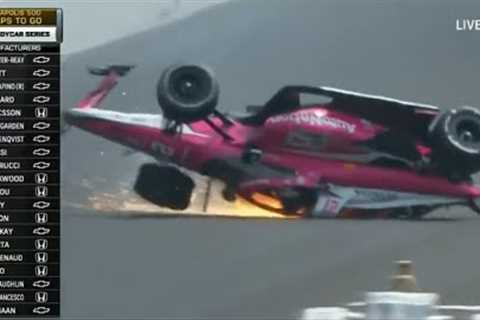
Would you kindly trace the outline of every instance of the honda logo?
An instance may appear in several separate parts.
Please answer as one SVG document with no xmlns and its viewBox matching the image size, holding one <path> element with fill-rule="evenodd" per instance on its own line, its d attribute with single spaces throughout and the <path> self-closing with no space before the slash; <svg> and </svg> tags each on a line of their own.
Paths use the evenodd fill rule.
<svg viewBox="0 0 480 320">
<path fill-rule="evenodd" d="M 38 224 L 46 224 L 48 221 L 48 213 L 44 212 L 39 212 L 35 214 L 35 222 Z"/>
<path fill-rule="evenodd" d="M 47 118 L 48 116 L 48 111 L 47 107 L 39 107 L 35 108 L 35 117 L 38 118 Z"/>
<path fill-rule="evenodd" d="M 36 263 L 43 264 L 44 264 L 48 262 L 48 253 L 44 252 L 36 252 L 35 255 L 35 259 Z"/>
<path fill-rule="evenodd" d="M 35 182 L 38 184 L 46 184 L 48 181 L 48 174 L 46 173 L 39 173 L 35 174 Z"/>
<path fill-rule="evenodd" d="M 35 276 L 38 277 L 47 277 L 48 275 L 48 266 L 44 265 L 36 265 L 34 271 L 35 269 Z"/>
<path fill-rule="evenodd" d="M 47 250 L 48 248 L 48 240 L 46 239 L 36 239 L 35 242 L 35 246 L 36 250 Z"/>
<path fill-rule="evenodd" d="M 35 196 L 38 197 L 44 198 L 48 196 L 48 187 L 46 186 L 39 186 L 35 187 Z"/>
<path fill-rule="evenodd" d="M 48 301 L 48 293 L 46 292 L 35 292 L 35 302 L 38 303 L 47 303 Z"/>
</svg>

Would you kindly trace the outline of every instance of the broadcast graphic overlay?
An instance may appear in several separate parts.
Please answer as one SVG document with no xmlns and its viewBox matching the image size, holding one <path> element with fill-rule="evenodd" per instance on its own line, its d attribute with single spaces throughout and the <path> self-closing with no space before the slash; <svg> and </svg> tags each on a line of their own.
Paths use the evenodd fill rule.
<svg viewBox="0 0 480 320">
<path fill-rule="evenodd" d="M 0 9 L 0 318 L 29 317 L 59 317 L 59 283 L 60 189 L 59 182 L 60 88 L 60 44 L 62 40 L 62 11 L 58 9 L 16 8 Z"/>
</svg>

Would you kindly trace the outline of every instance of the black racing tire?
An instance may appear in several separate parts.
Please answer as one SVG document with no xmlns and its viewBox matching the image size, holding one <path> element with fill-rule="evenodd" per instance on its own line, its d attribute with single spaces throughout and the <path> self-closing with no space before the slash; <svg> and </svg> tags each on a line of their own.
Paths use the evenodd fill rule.
<svg viewBox="0 0 480 320">
<path fill-rule="evenodd" d="M 192 178 L 183 173 L 175 167 L 165 166 L 159 166 L 155 164 L 144 164 L 140 169 L 134 185 L 134 189 L 137 194 L 146 200 L 159 206 L 177 210 L 186 210 L 190 204 L 191 197 L 195 184 Z"/>
<path fill-rule="evenodd" d="M 462 172 L 469 174 L 480 169 L 480 111 L 473 107 L 467 106 L 449 110 L 440 114 L 432 123 L 429 128 L 429 136 L 433 149 L 433 161 L 444 167 L 446 163 L 454 164 L 455 168 L 448 168 L 447 171 L 452 171 L 448 169 L 462 170 Z"/>
<path fill-rule="evenodd" d="M 235 202 L 235 201 L 237 197 L 235 188 L 227 186 L 222 190 L 222 196 L 224 199 L 225 200 L 229 202 Z"/>
<path fill-rule="evenodd" d="M 213 72 L 210 68 L 198 65 L 189 64 L 187 65 L 175 65 L 168 68 L 163 72 L 157 84 L 157 98 L 159 105 L 163 111 L 165 117 L 171 120 L 181 123 L 187 123 L 205 118 L 214 111 L 218 103 L 219 89 L 219 85 Z"/>
<path fill-rule="evenodd" d="M 306 218 L 312 217 L 312 211 L 317 201 L 318 195 L 317 193 L 309 189 L 303 188 L 297 188 L 298 196 L 291 198 L 283 198 L 282 201 L 284 208 L 284 214 L 294 215 L 299 216 Z"/>
<path fill-rule="evenodd" d="M 430 127 L 430 134 L 434 144 L 454 154 L 479 157 L 480 155 L 480 111 L 475 108 L 466 106 L 460 108 L 449 110 L 441 114 L 434 121 Z"/>
</svg>

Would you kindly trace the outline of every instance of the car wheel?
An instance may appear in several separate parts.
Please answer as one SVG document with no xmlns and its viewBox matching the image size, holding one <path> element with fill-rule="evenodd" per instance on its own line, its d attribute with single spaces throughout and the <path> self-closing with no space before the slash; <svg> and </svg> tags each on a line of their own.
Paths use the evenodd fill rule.
<svg viewBox="0 0 480 320">
<path fill-rule="evenodd" d="M 429 130 L 429 134 L 433 148 L 433 160 L 438 166 L 443 168 L 448 172 L 455 172 L 463 176 L 474 172 L 480 170 L 480 111 L 473 107 L 465 106 L 460 108 L 449 110 L 439 115 L 431 124 Z M 454 168 L 446 167 L 449 164 L 454 164 Z"/>
<path fill-rule="evenodd" d="M 219 85 L 212 70 L 208 67 L 195 65 L 174 65 L 164 71 L 161 76 L 157 84 L 157 100 L 166 118 L 181 123 L 186 123 L 198 120 L 206 117 L 213 112 L 218 102 L 219 90 Z"/>
<path fill-rule="evenodd" d="M 190 204 L 191 195 L 195 185 L 193 179 L 186 175 L 176 168 L 168 166 L 159 166 L 155 164 L 145 164 L 140 169 L 134 185 L 134 189 L 137 194 L 146 200 L 151 202 L 159 206 L 166 207 L 171 209 L 182 210 L 187 209 Z"/>
</svg>

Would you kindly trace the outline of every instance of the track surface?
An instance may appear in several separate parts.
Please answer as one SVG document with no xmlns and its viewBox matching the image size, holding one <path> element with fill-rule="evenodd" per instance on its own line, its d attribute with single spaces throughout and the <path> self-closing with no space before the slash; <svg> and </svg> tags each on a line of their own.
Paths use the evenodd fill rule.
<svg viewBox="0 0 480 320">
<path fill-rule="evenodd" d="M 110 218 L 65 205 L 62 219 L 62 311 L 64 317 L 124 319 L 143 318 L 291 318 L 300 308 L 318 305 L 333 305 L 359 299 L 364 290 L 385 288 L 395 258 L 414 259 L 420 287 L 441 293 L 444 303 L 473 304 L 480 302 L 480 278 L 478 251 L 480 220 L 465 209 L 440 212 L 441 216 L 461 218 L 424 221 L 241 220 L 186 218 Z M 455 20 L 469 17 L 480 10 L 480 4 L 468 1 L 388 1 L 333 1 L 240 1 L 221 5 L 176 24 L 156 29 L 69 57 L 64 63 L 63 106 L 68 108 L 97 81 L 85 75 L 85 65 L 112 63 L 134 63 L 138 66 L 106 101 L 106 106 L 118 110 L 157 112 L 154 96 L 155 81 L 163 68 L 174 62 L 190 61 L 211 64 L 216 71 L 222 87 L 221 104 L 225 110 L 241 111 L 244 105 L 263 103 L 279 86 L 289 83 L 323 84 L 439 105 L 443 107 L 480 103 L 480 92 L 478 88 L 480 32 L 455 32 Z M 83 186 L 88 183 L 101 193 L 121 185 L 130 186 L 138 167 L 149 159 L 140 155 L 123 157 L 123 148 L 73 129 L 62 142 L 63 161 L 64 203 L 81 203 L 91 194 Z"/>
</svg>

